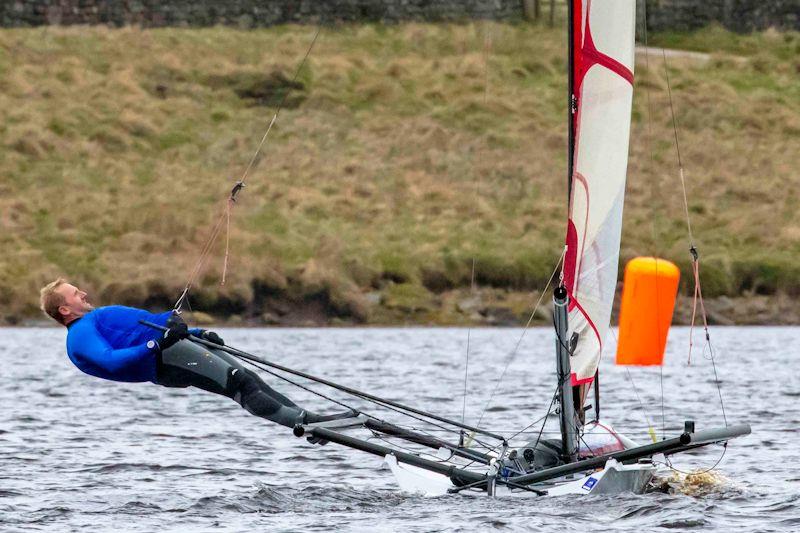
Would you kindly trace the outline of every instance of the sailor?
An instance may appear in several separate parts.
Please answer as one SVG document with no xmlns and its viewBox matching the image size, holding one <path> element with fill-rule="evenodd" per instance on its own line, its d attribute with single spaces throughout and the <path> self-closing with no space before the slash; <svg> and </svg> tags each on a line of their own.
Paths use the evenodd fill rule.
<svg viewBox="0 0 800 533">
<path fill-rule="evenodd" d="M 352 417 L 358 414 L 352 411 L 330 415 L 321 415 L 302 409 L 286 397 L 265 384 L 257 374 L 244 367 L 238 360 L 221 350 L 215 350 L 189 340 L 190 334 L 223 347 L 225 342 L 214 332 L 201 329 L 191 329 L 172 311 L 156 314 L 140 309 L 116 305 L 95 308 L 89 301 L 85 292 L 60 278 L 41 288 L 40 300 L 42 311 L 68 329 L 66 342 L 67 354 L 74 365 L 87 374 L 109 380 L 125 382 L 151 382 L 168 387 L 195 387 L 231 398 L 252 414 L 288 427 Z M 169 328 L 165 332 L 140 324 L 140 319 Z"/>
</svg>

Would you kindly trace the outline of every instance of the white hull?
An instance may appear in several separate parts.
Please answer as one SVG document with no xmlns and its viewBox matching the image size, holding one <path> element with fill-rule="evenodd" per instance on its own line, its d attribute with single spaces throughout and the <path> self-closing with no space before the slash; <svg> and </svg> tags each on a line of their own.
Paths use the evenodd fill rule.
<svg viewBox="0 0 800 533">
<path fill-rule="evenodd" d="M 598 494 L 611 495 L 628 492 L 642 494 L 655 473 L 656 467 L 651 463 L 624 465 L 612 459 L 606 463 L 604 469 L 585 475 L 568 476 L 550 482 L 531 485 L 531 487 L 544 492 L 549 496 Z M 442 496 L 455 486 L 448 477 L 406 464 L 398 462 L 394 455 L 386 455 L 385 462 L 391 470 L 401 489 L 406 492 L 428 496 Z M 496 495 L 532 495 L 532 492 L 514 489 L 510 490 L 504 485 L 498 483 Z"/>
</svg>

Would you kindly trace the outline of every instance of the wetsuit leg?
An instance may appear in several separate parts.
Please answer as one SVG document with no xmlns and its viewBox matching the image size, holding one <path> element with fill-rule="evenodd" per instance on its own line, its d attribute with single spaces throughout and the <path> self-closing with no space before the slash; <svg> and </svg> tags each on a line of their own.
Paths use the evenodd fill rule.
<svg viewBox="0 0 800 533">
<path fill-rule="evenodd" d="M 305 412 L 285 397 L 277 393 L 262 381 L 259 376 L 250 370 L 246 369 L 233 376 L 233 380 L 238 382 L 233 386 L 234 394 L 232 398 L 245 408 L 250 413 L 288 427 L 293 427 L 297 424 L 305 422 Z M 284 403 L 280 400 L 285 400 L 289 405 Z"/>
<path fill-rule="evenodd" d="M 159 358 L 157 379 L 159 384 L 170 387 L 184 387 L 193 386 L 214 393 L 226 396 L 235 400 L 250 413 L 288 427 L 305 421 L 306 413 L 290 400 L 267 385 L 258 375 L 246 368 L 236 359 L 222 351 L 210 349 L 187 340 L 178 343 L 163 352 Z"/>
<path fill-rule="evenodd" d="M 283 405 L 293 407 L 298 407 L 293 401 L 279 392 L 273 389 L 263 382 L 259 376 L 253 372 L 248 370 L 255 378 L 259 383 L 264 393 L 268 394 Z"/>
</svg>

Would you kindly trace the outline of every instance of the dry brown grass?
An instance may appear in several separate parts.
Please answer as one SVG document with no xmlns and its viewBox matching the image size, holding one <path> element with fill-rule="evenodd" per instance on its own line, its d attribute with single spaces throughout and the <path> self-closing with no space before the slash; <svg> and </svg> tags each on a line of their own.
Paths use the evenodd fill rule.
<svg viewBox="0 0 800 533">
<path fill-rule="evenodd" d="M 264 311 L 257 303 L 270 295 L 297 303 L 320 300 L 326 313 L 368 321 L 399 320 L 404 311 L 415 321 L 458 323 L 440 292 L 468 287 L 473 257 L 479 284 L 523 292 L 543 286 L 562 247 L 565 203 L 563 39 L 559 32 L 538 26 L 498 24 L 408 26 L 350 26 L 324 31 L 238 203 L 231 230 L 231 259 L 228 283 L 220 289 L 221 241 L 196 293 L 196 307 L 249 316 Z M 284 27 L 254 31 L 227 29 L 111 29 L 75 27 L 0 31 L 0 263 L 0 299 L 7 322 L 36 313 L 37 286 L 60 274 L 87 284 L 107 300 L 160 305 L 176 298 L 231 184 L 241 174 L 271 115 L 269 105 L 281 94 L 310 41 L 314 28 Z M 800 93 L 797 58 L 785 52 L 798 44 L 797 36 L 764 36 L 751 56 L 739 40 L 728 47 L 742 62 L 720 49 L 709 63 L 671 59 L 670 71 L 695 236 L 704 259 L 708 294 L 800 292 L 797 154 L 800 147 Z M 649 72 L 639 58 L 622 256 L 658 253 L 688 267 L 687 240 L 662 63 L 651 56 Z M 483 49 L 486 32 L 491 40 L 486 91 Z M 645 89 L 649 90 L 653 116 L 648 115 Z M 684 37 L 685 43 L 704 42 L 701 37 Z"/>
</svg>

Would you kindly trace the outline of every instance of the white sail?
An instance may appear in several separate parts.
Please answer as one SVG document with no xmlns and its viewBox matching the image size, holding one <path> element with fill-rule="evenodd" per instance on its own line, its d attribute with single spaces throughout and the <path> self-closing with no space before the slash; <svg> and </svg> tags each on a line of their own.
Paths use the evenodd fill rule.
<svg viewBox="0 0 800 533">
<path fill-rule="evenodd" d="M 574 149 L 570 196 L 570 213 L 566 240 L 567 246 L 564 269 L 564 282 L 570 297 L 569 334 L 570 340 L 577 332 L 577 346 L 571 361 L 573 385 L 590 382 L 595 375 L 609 323 L 616 286 L 628 152 L 633 85 L 635 24 L 635 0 L 573 0 L 573 113 Z"/>
</svg>

